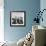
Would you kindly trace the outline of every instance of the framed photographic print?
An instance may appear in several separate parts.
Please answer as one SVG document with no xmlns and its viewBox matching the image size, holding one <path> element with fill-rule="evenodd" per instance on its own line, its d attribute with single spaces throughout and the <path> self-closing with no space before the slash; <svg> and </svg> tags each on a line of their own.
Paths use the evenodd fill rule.
<svg viewBox="0 0 46 46">
<path fill-rule="evenodd" d="M 10 14 L 10 26 L 16 26 L 14 27 L 18 26 L 16 27 L 20 26 L 18 27 L 22 26 L 25 26 L 26 24 L 26 12 L 24 11 L 11 11 Z"/>
</svg>

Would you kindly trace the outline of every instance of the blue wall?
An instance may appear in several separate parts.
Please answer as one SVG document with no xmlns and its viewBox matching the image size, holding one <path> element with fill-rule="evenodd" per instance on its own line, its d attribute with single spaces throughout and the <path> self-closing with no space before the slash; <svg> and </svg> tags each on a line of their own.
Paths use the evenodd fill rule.
<svg viewBox="0 0 46 46">
<path fill-rule="evenodd" d="M 40 25 L 41 25 L 46 27 L 46 11 L 44 11 L 42 16 L 43 18 L 43 23 L 41 20 Z M 41 10 L 46 9 L 46 0 L 41 0 L 40 3 L 40 10 L 43 11 Z"/>
<path fill-rule="evenodd" d="M 36 12 L 39 11 L 40 7 L 40 0 L 4 0 L 4 27 L 5 25 L 4 29 L 4 33 L 5 37 L 4 36 L 5 40 L 10 41 L 17 41 L 21 38 L 25 36 L 29 31 L 31 31 L 34 17 L 36 17 Z M 10 27 L 10 11 L 26 11 L 26 26 L 24 27 Z"/>
</svg>

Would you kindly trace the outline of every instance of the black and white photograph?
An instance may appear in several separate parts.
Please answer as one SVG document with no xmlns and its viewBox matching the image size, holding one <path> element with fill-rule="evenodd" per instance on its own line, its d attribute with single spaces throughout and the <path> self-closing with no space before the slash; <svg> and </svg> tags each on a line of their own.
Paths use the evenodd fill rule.
<svg viewBox="0 0 46 46">
<path fill-rule="evenodd" d="M 10 13 L 10 25 L 13 26 L 24 26 L 25 24 L 25 11 L 13 11 L 11 12 Z"/>
</svg>

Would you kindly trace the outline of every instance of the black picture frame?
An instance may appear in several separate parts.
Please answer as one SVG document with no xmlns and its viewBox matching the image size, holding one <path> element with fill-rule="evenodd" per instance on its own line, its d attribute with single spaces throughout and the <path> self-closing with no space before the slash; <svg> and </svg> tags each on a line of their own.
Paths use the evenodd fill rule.
<svg viewBox="0 0 46 46">
<path fill-rule="evenodd" d="M 22 27 L 26 26 L 26 11 L 10 11 L 10 26 L 13 27 Z"/>
</svg>

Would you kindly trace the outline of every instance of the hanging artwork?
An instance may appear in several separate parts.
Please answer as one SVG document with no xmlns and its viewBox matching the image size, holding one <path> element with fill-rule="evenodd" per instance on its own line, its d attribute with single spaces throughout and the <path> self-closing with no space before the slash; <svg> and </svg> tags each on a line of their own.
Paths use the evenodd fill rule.
<svg viewBox="0 0 46 46">
<path fill-rule="evenodd" d="M 22 26 L 25 26 L 26 22 L 26 12 L 24 11 L 11 11 L 10 14 L 10 26 L 20 26 L 18 27 Z"/>
</svg>

